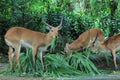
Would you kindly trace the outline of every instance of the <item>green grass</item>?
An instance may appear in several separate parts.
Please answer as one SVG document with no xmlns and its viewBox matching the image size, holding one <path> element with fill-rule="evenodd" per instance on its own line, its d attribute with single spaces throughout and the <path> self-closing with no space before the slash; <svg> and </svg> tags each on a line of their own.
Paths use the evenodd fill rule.
<svg viewBox="0 0 120 80">
<path fill-rule="evenodd" d="M 77 69 L 78 69 L 83 72 L 87 73 L 91 75 L 100 74 L 100 73 L 92 61 L 89 59 L 90 51 L 86 51 L 82 53 L 76 53 L 73 55 L 71 57 L 70 61 L 69 61 L 71 66 L 72 66 Z"/>
<path fill-rule="evenodd" d="M 51 43 L 50 52 L 53 52 L 55 48 L 55 44 L 56 38 L 53 38 Z"/>
<path fill-rule="evenodd" d="M 27 49 L 26 53 L 21 53 L 20 55 L 20 59 L 21 65 L 25 73 L 27 74 L 23 75 L 21 74 L 19 69 L 17 65 L 16 64 L 15 60 L 14 59 L 14 64 L 15 72 L 10 72 L 9 67 L 6 72 L 0 72 L 2 73 L 11 75 L 22 76 L 38 76 L 47 77 L 45 76 L 50 77 L 71 77 L 76 76 L 89 75 L 87 76 L 92 75 L 96 75 L 100 74 L 99 70 L 96 67 L 93 62 L 89 59 L 90 51 L 86 51 L 81 53 L 77 53 L 76 51 L 76 53 L 71 55 L 67 57 L 66 56 L 61 54 L 62 53 L 51 54 L 47 53 L 44 57 L 44 61 L 45 69 L 47 71 L 43 72 L 42 69 L 39 57 L 37 56 L 36 62 L 36 66 L 37 74 L 34 72 L 33 67 L 32 51 L 29 49 Z"/>
</svg>

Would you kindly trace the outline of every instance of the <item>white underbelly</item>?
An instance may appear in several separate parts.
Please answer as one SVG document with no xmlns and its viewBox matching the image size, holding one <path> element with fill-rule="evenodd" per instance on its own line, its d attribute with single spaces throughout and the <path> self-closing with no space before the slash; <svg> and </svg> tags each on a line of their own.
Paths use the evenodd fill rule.
<svg viewBox="0 0 120 80">
<path fill-rule="evenodd" d="M 47 45 L 43 47 L 39 47 L 39 50 L 42 51 L 46 51 L 47 49 L 50 45 L 49 43 L 48 45 Z"/>
<path fill-rule="evenodd" d="M 32 45 L 27 42 L 26 42 L 23 40 L 22 39 L 19 43 L 20 48 L 21 47 L 30 48 L 32 49 L 34 47 Z M 50 47 L 50 44 L 49 44 L 47 45 L 43 47 L 41 47 L 37 48 L 41 51 L 46 51 L 49 45 Z M 14 44 L 11 42 L 7 40 L 5 40 L 7 45 L 10 46 L 14 48 Z"/>
<path fill-rule="evenodd" d="M 21 47 L 29 48 L 32 48 L 32 45 L 28 43 L 23 40 L 20 41 Z"/>
</svg>

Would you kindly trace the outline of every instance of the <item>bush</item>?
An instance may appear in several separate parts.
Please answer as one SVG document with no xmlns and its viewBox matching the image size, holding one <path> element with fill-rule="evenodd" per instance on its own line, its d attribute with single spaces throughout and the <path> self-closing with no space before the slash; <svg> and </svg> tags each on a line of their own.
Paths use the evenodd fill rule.
<svg viewBox="0 0 120 80">
<path fill-rule="evenodd" d="M 46 77 L 44 76 L 60 77 L 76 76 L 83 75 L 93 75 L 100 74 L 100 73 L 97 69 L 93 63 L 89 58 L 90 51 L 89 53 L 89 51 L 85 52 L 83 53 L 85 54 L 77 53 L 76 53 L 67 57 L 66 57 L 63 55 L 58 53 L 56 54 L 51 54 L 47 53 L 44 57 L 45 72 L 42 71 L 42 69 L 39 57 L 37 55 L 36 64 L 36 72 L 39 74 L 35 74 L 33 68 L 33 61 L 31 51 L 30 49 L 27 49 L 26 53 L 21 53 L 20 55 L 20 59 L 21 67 L 23 68 L 24 72 L 28 73 L 25 75 L 28 76 L 30 75 L 35 76 L 41 76 Z M 16 75 L 20 73 L 20 71 L 17 65 L 16 66 L 16 62 L 14 59 L 14 65 L 13 65 L 15 70 L 14 75 Z"/>
</svg>

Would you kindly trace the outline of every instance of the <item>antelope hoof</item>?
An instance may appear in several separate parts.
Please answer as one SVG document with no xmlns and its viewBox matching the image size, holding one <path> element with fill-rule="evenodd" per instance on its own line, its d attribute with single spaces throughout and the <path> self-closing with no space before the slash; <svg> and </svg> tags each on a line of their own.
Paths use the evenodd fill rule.
<svg viewBox="0 0 120 80">
<path fill-rule="evenodd" d="M 20 70 L 23 74 L 24 72 L 22 68 L 21 67 Z"/>
<path fill-rule="evenodd" d="M 115 71 L 119 70 L 118 67 L 115 67 Z"/>
<path fill-rule="evenodd" d="M 44 72 L 47 70 L 43 69 L 41 70 Z"/>
<path fill-rule="evenodd" d="M 14 71 L 16 70 L 11 70 L 12 73 L 16 72 Z"/>
<path fill-rule="evenodd" d="M 34 66 L 34 72 L 36 72 L 36 66 Z"/>
</svg>

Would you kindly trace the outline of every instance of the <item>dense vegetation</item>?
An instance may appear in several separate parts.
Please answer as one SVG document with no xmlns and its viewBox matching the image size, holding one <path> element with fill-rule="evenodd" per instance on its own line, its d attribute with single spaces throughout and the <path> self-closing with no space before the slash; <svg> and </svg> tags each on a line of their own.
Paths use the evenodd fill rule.
<svg viewBox="0 0 120 80">
<path fill-rule="evenodd" d="M 81 33 L 91 28 L 97 27 L 101 29 L 105 34 L 106 37 L 111 36 L 117 33 L 119 33 L 120 23 L 120 1 L 118 0 L 1 0 L 0 5 L 0 54 L 7 54 L 7 46 L 5 46 L 4 39 L 4 35 L 5 33 L 10 27 L 18 25 L 18 26 L 22 26 L 32 30 L 39 31 L 45 33 L 47 33 L 46 28 L 42 21 L 46 21 L 48 23 L 53 26 L 57 26 L 59 23 L 61 18 L 63 17 L 63 27 L 61 31 L 59 32 L 60 34 L 58 39 L 57 37 L 55 48 L 52 52 L 48 52 L 51 53 L 59 53 L 59 55 L 47 55 L 45 56 L 46 66 L 47 68 L 49 65 L 48 72 L 51 72 L 50 68 L 53 64 L 58 62 L 52 62 L 57 60 L 57 58 L 61 57 L 62 59 L 64 56 L 60 54 L 64 47 L 66 42 L 71 42 L 77 38 Z M 68 69 L 74 68 L 76 71 L 77 69 L 82 71 L 90 72 L 92 71 L 87 71 L 85 70 L 91 70 L 90 66 L 86 69 L 79 65 L 81 62 L 76 63 L 76 66 L 74 63 L 70 65 L 67 64 L 65 59 L 63 59 L 64 65 L 68 66 L 69 67 Z M 74 57 L 80 55 L 84 61 L 87 57 L 84 60 L 84 54 L 83 56 L 78 54 L 74 55 L 72 55 L 73 60 L 70 61 L 78 62 L 74 60 L 82 61 L 78 58 Z M 92 66 L 92 70 L 96 70 L 95 73 L 98 73 L 95 67 L 93 66 Z M 56 59 L 56 60 L 52 60 L 51 56 L 55 58 L 52 59 Z M 55 64 L 55 67 L 56 70 L 58 66 Z M 52 72 L 54 74 L 56 74 L 54 70 Z M 78 69 L 78 67 L 80 68 L 82 69 Z M 89 50 L 88 52 L 85 53 L 89 53 Z M 88 64 L 85 65 L 89 65 L 89 63 Z M 73 74 L 75 74 L 74 71 Z M 77 70 L 76 73 L 77 75 Z M 90 62 L 92 64 L 91 61 Z"/>
</svg>

